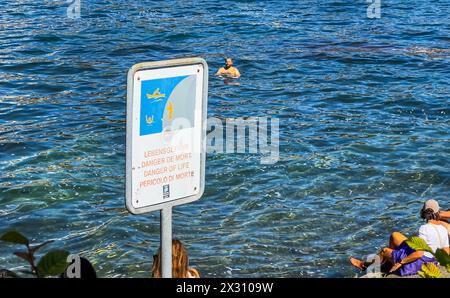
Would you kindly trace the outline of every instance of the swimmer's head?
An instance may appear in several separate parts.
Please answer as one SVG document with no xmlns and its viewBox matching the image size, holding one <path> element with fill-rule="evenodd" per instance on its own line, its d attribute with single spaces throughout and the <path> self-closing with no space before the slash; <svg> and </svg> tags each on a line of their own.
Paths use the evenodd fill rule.
<svg viewBox="0 0 450 298">
<path fill-rule="evenodd" d="M 226 58 L 225 60 L 225 64 L 227 68 L 231 67 L 233 64 L 233 62 L 231 58 Z"/>
</svg>

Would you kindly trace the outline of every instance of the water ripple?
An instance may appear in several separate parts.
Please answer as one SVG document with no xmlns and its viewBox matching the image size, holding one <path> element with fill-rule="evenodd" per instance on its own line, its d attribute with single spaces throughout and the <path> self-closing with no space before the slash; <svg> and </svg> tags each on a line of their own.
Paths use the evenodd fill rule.
<svg viewBox="0 0 450 298">
<path fill-rule="evenodd" d="M 131 276 L 150 277 L 152 257 L 159 243 L 158 214 L 131 216 L 124 209 L 124 183 L 126 71 L 136 62 L 192 56 L 204 57 L 213 71 L 221 65 L 223 56 L 233 56 L 243 75 L 238 86 L 225 85 L 221 79 L 210 76 L 208 115 L 224 119 L 230 117 L 270 116 L 280 118 L 280 161 L 273 165 L 261 165 L 259 156 L 236 154 L 212 154 L 207 157 L 206 192 L 200 201 L 174 209 L 174 234 L 188 245 L 192 263 L 206 277 L 298 277 L 315 276 L 330 277 L 355 276 L 347 261 L 347 256 L 371 254 L 386 243 L 388 231 L 397 230 L 412 234 L 419 225 L 417 211 L 424 198 L 433 197 L 448 205 L 450 179 L 449 170 L 449 99 L 450 59 L 448 18 L 450 1 L 441 1 L 431 6 L 425 1 L 383 4 L 382 19 L 374 20 L 366 18 L 366 3 L 334 1 L 330 2 L 309 1 L 257 2 L 230 1 L 223 3 L 207 0 L 187 1 L 82 1 L 81 19 L 66 18 L 67 1 L 0 1 L 0 215 L 3 225 L 1 230 L 18 229 L 38 242 L 54 238 L 55 244 L 87 256 L 97 268 L 100 276 L 117 277 Z M 0 246 L 0 267 L 21 268 L 19 258 L 9 258 L 10 248 Z"/>
</svg>

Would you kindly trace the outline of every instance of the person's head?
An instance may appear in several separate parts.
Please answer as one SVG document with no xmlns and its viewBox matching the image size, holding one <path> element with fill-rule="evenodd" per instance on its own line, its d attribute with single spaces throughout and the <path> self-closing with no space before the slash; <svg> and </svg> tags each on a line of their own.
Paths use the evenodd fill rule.
<svg viewBox="0 0 450 298">
<path fill-rule="evenodd" d="M 227 68 L 231 67 L 233 64 L 233 63 L 232 59 L 228 57 L 228 58 L 225 59 L 225 64 Z"/>
<path fill-rule="evenodd" d="M 180 240 L 174 239 L 172 242 L 172 278 L 184 278 L 188 277 L 189 265 L 188 253 L 185 247 Z M 160 265 L 161 255 L 161 251 L 159 250 L 157 255 L 154 255 L 154 261 L 152 269 L 152 277 L 157 278 L 161 277 Z"/>
<path fill-rule="evenodd" d="M 438 203 L 436 200 L 430 199 L 425 202 L 420 212 L 420 214 L 421 218 L 427 221 L 432 220 L 439 220 L 439 214 L 440 208 Z"/>
</svg>

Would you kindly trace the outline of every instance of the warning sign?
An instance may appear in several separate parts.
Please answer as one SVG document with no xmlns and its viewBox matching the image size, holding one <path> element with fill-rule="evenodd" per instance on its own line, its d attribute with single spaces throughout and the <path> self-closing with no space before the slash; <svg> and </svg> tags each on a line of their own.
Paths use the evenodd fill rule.
<svg viewBox="0 0 450 298">
<path fill-rule="evenodd" d="M 129 211 L 135 214 L 143 213 L 163 208 L 165 204 L 177 205 L 190 202 L 200 198 L 204 188 L 204 177 L 206 137 L 207 79 L 208 70 L 206 62 L 202 59 L 194 58 L 137 64 L 131 68 L 128 75 L 127 116 L 127 162 L 126 205 Z"/>
</svg>

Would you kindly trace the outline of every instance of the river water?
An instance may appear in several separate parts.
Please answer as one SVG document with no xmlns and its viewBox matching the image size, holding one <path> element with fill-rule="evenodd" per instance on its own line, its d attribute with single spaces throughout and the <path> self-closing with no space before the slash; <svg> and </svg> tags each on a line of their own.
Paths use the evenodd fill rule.
<svg viewBox="0 0 450 298">
<path fill-rule="evenodd" d="M 367 18 L 367 1 L 119 1 L 81 0 L 80 18 L 68 18 L 66 1 L 0 1 L 0 232 L 15 228 L 38 242 L 53 239 L 52 248 L 64 248 L 87 257 L 103 277 L 149 277 L 154 254 L 159 244 L 159 214 L 155 213 L 139 216 L 129 215 L 124 206 L 126 73 L 134 63 L 192 56 L 202 57 L 209 63 L 210 74 L 208 115 L 222 119 L 240 117 L 272 117 L 280 120 L 280 160 L 274 164 L 260 164 L 260 156 L 247 154 L 211 154 L 207 155 L 206 190 L 202 200 L 174 209 L 174 235 L 186 243 L 192 263 L 205 277 L 352 277 L 357 273 L 348 264 L 348 255 L 362 256 L 373 253 L 387 243 L 389 232 L 397 229 L 412 236 L 421 224 L 417 212 L 425 198 L 434 198 L 450 209 L 449 83 L 450 79 L 450 1 L 382 1 L 381 18 Z M 232 56 L 242 75 L 238 85 L 228 85 L 211 74 L 222 65 L 224 56 Z M 16 270 L 25 267 L 9 245 L 0 244 L 0 266 Z"/>
</svg>

